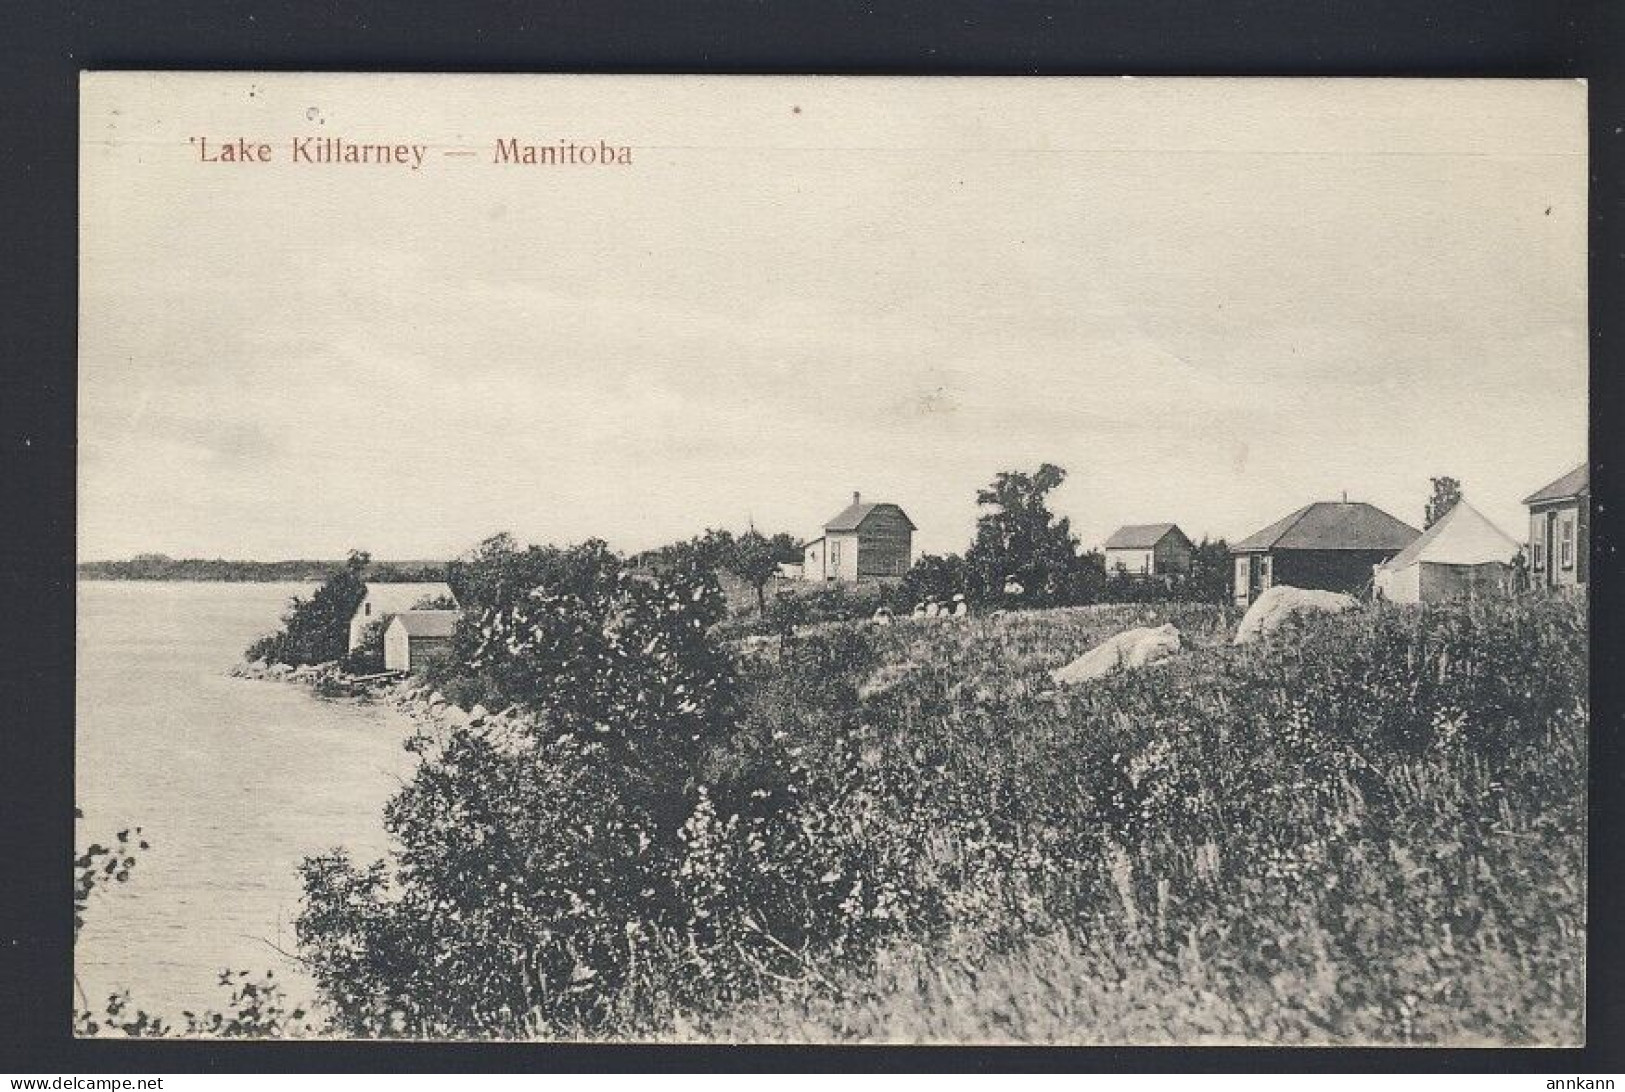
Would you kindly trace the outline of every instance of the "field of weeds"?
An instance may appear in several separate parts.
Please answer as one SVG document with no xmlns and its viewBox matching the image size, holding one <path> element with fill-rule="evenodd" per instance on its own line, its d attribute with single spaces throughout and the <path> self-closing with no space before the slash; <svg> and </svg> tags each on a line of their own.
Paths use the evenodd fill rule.
<svg viewBox="0 0 1625 1092">
<path fill-rule="evenodd" d="M 1301 623 L 1253 645 L 1234 646 L 1235 610 L 1200 604 L 1135 604 L 814 628 L 719 645 L 720 596 L 698 577 L 688 584 L 614 580 L 610 594 L 535 594 L 486 622 L 470 669 L 516 704 L 503 733 L 461 722 L 421 741 L 421 768 L 386 809 L 391 858 L 368 865 L 339 851 L 305 862 L 306 903 L 295 928 L 336 1033 L 358 1036 L 1096 1044 L 1574 1044 L 1583 1040 L 1588 623 L 1582 600 L 1531 596 L 1417 608 L 1374 605 Z M 1168 622 L 1182 631 L 1184 648 L 1169 661 L 1061 688 L 1049 672 L 1124 629 Z"/>
<path fill-rule="evenodd" d="M 1582 601 L 1529 598 L 1423 608 L 1377 606 L 1311 623 L 1258 646 L 1232 647 L 1235 612 L 1199 605 L 1105 606 L 829 631 L 748 669 L 745 726 L 709 771 L 719 797 L 706 845 L 748 841 L 738 853 L 707 856 L 716 897 L 707 928 L 772 939 L 795 957 L 723 967 L 699 1000 L 654 987 L 635 991 L 645 1033 L 749 1041 L 1353 1044 L 1571 1044 L 1583 1041 L 1587 624 Z M 1187 648 L 1175 661 L 1059 692 L 1046 673 L 1123 628 L 1167 621 L 1181 628 Z M 750 815 L 750 801 L 790 792 L 797 798 L 792 839 Z M 797 883 L 830 885 L 837 909 L 820 913 Z M 816 878 L 786 862 L 814 845 L 821 856 Z"/>
</svg>

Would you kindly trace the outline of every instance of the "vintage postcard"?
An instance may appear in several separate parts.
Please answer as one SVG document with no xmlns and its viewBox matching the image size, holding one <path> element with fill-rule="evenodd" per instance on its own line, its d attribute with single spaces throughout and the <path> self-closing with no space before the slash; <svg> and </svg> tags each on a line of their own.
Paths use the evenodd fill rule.
<svg viewBox="0 0 1625 1092">
<path fill-rule="evenodd" d="M 1578 81 L 491 76 L 94 72 L 82 77 L 74 1025 L 77 1035 L 700 1042 L 1558 1046 L 1584 1043 L 1589 556 L 1586 93 Z"/>
</svg>

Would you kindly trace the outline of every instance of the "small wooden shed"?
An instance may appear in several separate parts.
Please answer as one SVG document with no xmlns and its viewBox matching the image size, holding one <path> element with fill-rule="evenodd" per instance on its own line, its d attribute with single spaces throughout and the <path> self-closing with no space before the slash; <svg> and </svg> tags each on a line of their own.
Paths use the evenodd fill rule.
<svg viewBox="0 0 1625 1092">
<path fill-rule="evenodd" d="M 394 614 L 387 624 L 384 635 L 384 667 L 390 671 L 419 671 L 429 659 L 449 654 L 460 612 L 455 610 L 409 610 Z"/>
</svg>

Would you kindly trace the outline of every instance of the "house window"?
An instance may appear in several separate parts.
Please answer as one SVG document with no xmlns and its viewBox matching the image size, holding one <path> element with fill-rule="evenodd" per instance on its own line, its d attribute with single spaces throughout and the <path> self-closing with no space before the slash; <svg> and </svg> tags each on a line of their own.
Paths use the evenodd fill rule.
<svg viewBox="0 0 1625 1092">
<path fill-rule="evenodd" d="M 1532 562 L 1533 571 L 1543 571 L 1545 560 L 1544 544 L 1541 536 L 1537 535 L 1532 544 L 1531 556 Z"/>
<path fill-rule="evenodd" d="M 840 565 L 841 545 L 838 541 L 830 544 L 830 549 L 831 567 L 838 570 Z"/>
<path fill-rule="evenodd" d="M 1572 569 L 1574 565 L 1574 540 L 1575 524 L 1573 519 L 1564 519 L 1560 524 L 1560 559 L 1563 569 Z"/>
<path fill-rule="evenodd" d="M 372 613 L 372 605 L 368 603 L 364 605 L 364 615 L 370 617 Z"/>
<path fill-rule="evenodd" d="M 1266 589 L 1271 586 L 1272 568 L 1272 558 L 1268 555 L 1263 555 L 1260 560 L 1260 587 Z"/>
</svg>

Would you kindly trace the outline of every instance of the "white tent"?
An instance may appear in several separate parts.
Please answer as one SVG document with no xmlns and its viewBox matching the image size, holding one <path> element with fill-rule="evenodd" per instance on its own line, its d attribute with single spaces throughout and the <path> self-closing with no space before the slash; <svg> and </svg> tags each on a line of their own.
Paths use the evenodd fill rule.
<svg viewBox="0 0 1625 1092">
<path fill-rule="evenodd" d="M 1401 552 L 1375 567 L 1374 582 L 1378 596 L 1394 602 L 1433 602 L 1448 598 L 1504 591 L 1509 586 L 1511 561 L 1520 546 L 1467 502 L 1461 501 Z"/>
</svg>

